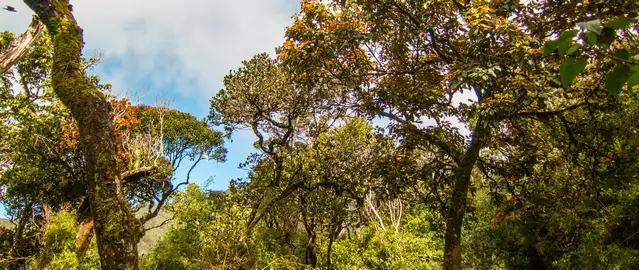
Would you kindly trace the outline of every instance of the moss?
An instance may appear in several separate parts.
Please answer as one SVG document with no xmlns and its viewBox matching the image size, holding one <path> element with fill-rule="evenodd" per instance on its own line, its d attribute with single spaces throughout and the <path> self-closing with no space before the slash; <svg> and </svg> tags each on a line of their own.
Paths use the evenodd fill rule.
<svg viewBox="0 0 639 270">
<path fill-rule="evenodd" d="M 83 45 L 83 31 L 74 20 L 68 8 L 68 0 L 51 0 L 51 6 L 46 6 L 46 1 L 25 0 L 25 2 L 42 18 L 52 36 L 54 51 L 52 71 L 52 86 L 56 95 L 71 112 L 74 119 L 78 121 L 83 149 L 90 176 L 90 187 L 91 205 L 94 212 L 96 236 L 104 269 L 136 268 L 137 262 L 136 245 L 143 233 L 142 224 L 134 216 L 117 183 L 117 171 L 115 153 L 116 148 L 110 124 L 110 117 L 107 112 L 105 96 L 91 82 L 83 72 L 80 55 Z"/>
<path fill-rule="evenodd" d="M 58 19 L 54 18 L 50 18 L 43 21 L 47 29 L 52 36 L 54 36 L 60 32 L 60 24 Z"/>
</svg>

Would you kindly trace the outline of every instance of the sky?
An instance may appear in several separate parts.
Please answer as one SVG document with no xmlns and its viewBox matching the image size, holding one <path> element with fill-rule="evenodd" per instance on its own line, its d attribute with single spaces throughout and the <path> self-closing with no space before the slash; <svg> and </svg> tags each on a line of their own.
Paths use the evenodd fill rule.
<svg viewBox="0 0 639 270">
<path fill-rule="evenodd" d="M 210 98 L 222 87 L 223 78 L 229 71 L 240 67 L 241 61 L 250 59 L 253 55 L 264 52 L 273 54 L 275 47 L 283 43 L 285 27 L 293 22 L 291 18 L 299 9 L 299 0 L 182 0 L 178 1 L 158 0 L 112 0 L 108 1 L 88 0 L 71 0 L 75 17 L 84 31 L 84 55 L 89 57 L 99 52 L 103 54 L 102 61 L 93 72 L 99 75 L 103 83 L 112 83 L 114 91 L 127 95 L 133 99 L 140 98 L 141 103 L 154 105 L 158 97 L 171 98 L 173 108 L 202 118 L 208 115 Z M 234 134 L 232 140 L 224 143 L 228 150 L 227 161 L 223 163 L 212 161 L 200 162 L 191 175 L 192 181 L 213 190 L 226 190 L 229 180 L 247 176 L 247 171 L 237 168 L 254 151 L 253 143 L 256 139 L 251 130 L 245 130 Z M 33 13 L 19 0 L 0 0 L 0 6 L 11 5 L 19 12 L 11 13 L 0 10 L 0 31 L 7 30 L 20 34 L 27 28 Z M 183 180 L 190 164 L 183 164 L 176 174 L 176 181 Z M 386 127 L 389 119 L 374 119 L 373 124 Z M 455 103 L 464 101 L 470 97 L 466 93 L 455 97 Z M 454 122 L 465 134 L 466 128 Z M 0 217 L 5 210 L 0 206 Z"/>
<path fill-rule="evenodd" d="M 172 100 L 173 108 L 202 118 L 208 115 L 210 98 L 222 87 L 223 78 L 229 71 L 240 67 L 241 61 L 250 59 L 253 55 L 264 52 L 274 54 L 274 48 L 284 41 L 285 27 L 292 22 L 291 16 L 300 10 L 298 0 L 139 0 L 112 0 L 108 1 L 88 0 L 72 0 L 74 15 L 79 24 L 84 30 L 84 55 L 88 57 L 99 51 L 103 53 L 102 61 L 94 71 L 103 82 L 112 84 L 115 91 L 141 97 L 140 102 L 153 106 L 157 97 L 165 97 Z M 195 183 L 204 184 L 212 176 L 214 181 L 207 188 L 215 190 L 225 190 L 229 180 L 245 176 L 247 172 L 237 168 L 253 150 L 253 144 L 255 138 L 249 130 L 234 134 L 231 142 L 225 142 L 229 152 L 225 163 L 210 161 L 198 165 L 191 175 Z M 0 6 L 9 5 L 15 7 L 18 12 L 12 13 L 0 10 L 0 31 L 8 30 L 18 34 L 26 30 L 33 12 L 20 0 L 0 0 Z M 178 180 L 186 175 L 187 163 L 177 173 Z"/>
</svg>

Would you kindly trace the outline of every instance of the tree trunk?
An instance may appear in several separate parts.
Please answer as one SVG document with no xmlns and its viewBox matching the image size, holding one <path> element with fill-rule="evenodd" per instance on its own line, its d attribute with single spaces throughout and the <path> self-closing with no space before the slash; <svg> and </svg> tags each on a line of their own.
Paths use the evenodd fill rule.
<svg viewBox="0 0 639 270">
<path fill-rule="evenodd" d="M 479 156 L 480 150 L 485 144 L 489 135 L 489 130 L 488 123 L 482 120 L 483 119 L 480 115 L 473 130 L 471 141 L 467 150 L 465 151 L 455 172 L 453 193 L 446 221 L 445 243 L 444 254 L 444 269 L 449 270 L 449 269 L 456 270 L 461 269 L 461 230 L 467 202 L 467 195 L 470 183 L 472 170 Z"/>
<path fill-rule="evenodd" d="M 20 244 L 22 240 L 23 233 L 28 219 L 32 212 L 33 203 L 29 203 L 22 211 L 20 215 L 19 221 L 14 233 L 11 247 L 9 252 L 9 256 L 14 257 L 18 256 L 18 249 L 20 248 Z"/>
<path fill-rule="evenodd" d="M 94 230 L 94 223 L 93 218 L 89 218 L 89 219 L 81 223 L 79 231 L 76 237 L 75 245 L 76 249 L 76 253 L 79 261 L 81 262 L 84 258 L 89 247 L 90 247 L 90 243 L 92 239 Z"/>
<path fill-rule="evenodd" d="M 91 213 L 94 219 L 95 230 L 102 269 L 138 269 L 137 243 L 143 232 L 142 224 L 135 218 L 123 193 L 116 162 L 116 145 L 111 121 L 105 96 L 87 79 L 80 61 L 81 51 L 84 43 L 82 30 L 77 24 L 71 12 L 68 0 L 23 0 L 33 10 L 44 23 L 52 36 L 54 51 L 52 73 L 52 84 L 55 94 L 70 111 L 74 119 L 79 123 L 80 141 L 86 164 L 89 190 L 88 191 Z"/>
<path fill-rule="evenodd" d="M 307 244 L 306 251 L 306 264 L 311 266 L 313 269 L 316 268 L 317 264 L 316 240 L 316 235 L 312 234 Z"/>
<path fill-rule="evenodd" d="M 326 261 L 327 270 L 331 270 L 331 260 L 332 246 L 334 242 L 334 240 L 338 237 L 341 232 L 343 227 L 342 226 L 343 220 L 338 220 L 340 221 L 335 224 L 336 225 L 334 229 L 333 228 L 329 234 L 329 242 L 327 248 L 327 263 Z"/>
</svg>

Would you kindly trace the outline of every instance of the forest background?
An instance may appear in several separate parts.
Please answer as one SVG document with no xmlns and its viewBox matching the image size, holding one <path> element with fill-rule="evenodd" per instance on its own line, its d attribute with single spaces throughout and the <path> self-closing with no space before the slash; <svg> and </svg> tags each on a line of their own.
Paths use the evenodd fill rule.
<svg viewBox="0 0 639 270">
<path fill-rule="evenodd" d="M 2 201 L 13 226 L 0 228 L 0 263 L 9 268 L 195 269 L 300 268 L 373 269 L 449 269 L 638 268 L 638 194 L 637 85 L 639 81 L 638 3 L 625 1 L 303 1 L 274 53 L 251 54 L 223 77 L 219 92 L 209 94 L 208 115 L 199 118 L 179 109 L 197 104 L 181 100 L 175 105 L 161 97 L 141 105 L 139 92 L 124 95 L 97 74 L 104 55 L 81 55 L 86 34 L 73 14 L 77 9 L 64 0 L 24 0 L 36 15 L 23 36 L 3 31 L 0 46 L 2 136 L 0 142 Z M 137 83 L 180 89 L 211 85 L 189 76 L 204 67 L 182 60 L 181 40 L 171 37 L 167 49 L 140 52 L 163 55 L 169 62 L 131 62 L 127 52 L 116 65 L 135 66 L 123 78 L 143 76 Z M 249 172 L 231 180 L 225 190 L 214 190 L 193 169 L 231 161 L 234 137 L 249 130 L 253 146 L 231 173 Z M 136 38 L 150 32 L 144 20 L 124 25 Z M 164 228 L 161 239 L 142 249 L 152 229 Z M 180 76 L 175 80 L 148 75 L 166 69 Z M 113 76 L 114 67 L 108 65 L 102 72 Z M 171 36 L 170 26 L 159 32 Z"/>
</svg>

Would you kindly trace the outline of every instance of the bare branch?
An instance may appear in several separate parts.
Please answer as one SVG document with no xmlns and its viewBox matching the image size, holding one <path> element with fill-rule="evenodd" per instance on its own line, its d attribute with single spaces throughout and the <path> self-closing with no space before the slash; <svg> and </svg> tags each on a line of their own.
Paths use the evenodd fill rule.
<svg viewBox="0 0 639 270">
<path fill-rule="evenodd" d="M 171 218 L 169 218 L 165 220 L 159 224 L 148 228 L 145 227 L 144 232 L 148 231 L 158 228 L 162 227 L 168 223 L 169 222 L 173 220 L 172 216 Z"/>
<path fill-rule="evenodd" d="M 372 192 L 369 192 L 369 193 L 366 198 L 367 205 L 369 210 L 377 219 L 383 231 L 386 232 L 386 229 L 383 221 L 381 217 L 378 212 L 374 206 L 372 202 Z"/>
<path fill-rule="evenodd" d="M 0 52 L 0 74 L 4 74 L 6 72 L 21 59 L 36 42 L 39 38 L 45 25 L 34 17 L 31 23 L 26 31 L 19 37 L 10 44 L 10 48 L 8 50 Z"/>
</svg>

